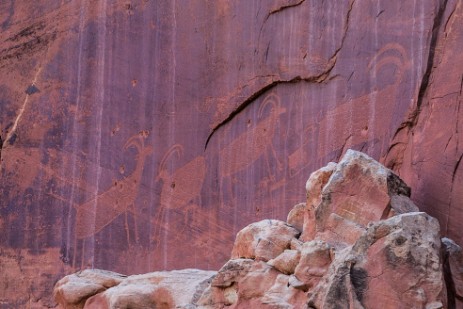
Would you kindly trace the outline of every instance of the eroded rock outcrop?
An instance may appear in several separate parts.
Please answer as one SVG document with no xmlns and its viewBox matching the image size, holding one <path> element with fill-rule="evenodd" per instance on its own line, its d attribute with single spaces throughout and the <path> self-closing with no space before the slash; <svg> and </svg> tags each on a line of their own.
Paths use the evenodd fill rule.
<svg viewBox="0 0 463 309">
<path fill-rule="evenodd" d="M 296 205 L 288 217 L 288 221 L 266 220 L 251 224 L 238 233 L 230 260 L 217 272 L 190 270 L 152 273 L 124 278 L 120 275 L 89 271 L 65 277 L 55 286 L 55 299 L 64 308 L 293 308 L 377 308 L 380 303 L 382 308 L 454 308 L 462 295 L 463 261 L 461 248 L 449 239 L 441 239 L 439 222 L 417 208 L 409 199 L 410 189 L 397 175 L 363 153 L 348 150 L 339 163 L 331 163 L 311 175 L 307 183 L 307 202 Z"/>
</svg>

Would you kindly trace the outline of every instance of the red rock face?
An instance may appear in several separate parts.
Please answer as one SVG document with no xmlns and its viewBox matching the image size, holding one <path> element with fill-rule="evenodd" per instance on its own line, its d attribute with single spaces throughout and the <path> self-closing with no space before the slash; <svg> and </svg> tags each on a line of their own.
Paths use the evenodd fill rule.
<svg viewBox="0 0 463 309">
<path fill-rule="evenodd" d="M 413 189 L 412 197 L 443 224 L 444 233 L 461 243 L 462 181 L 459 109 L 461 86 L 461 4 L 457 1 L 382 2 L 260 1 L 169 2 L 143 1 L 49 1 L 45 4 L 9 0 L 0 3 L 0 100 L 1 158 L 0 199 L 0 267 L 6 270 L 0 294 L 0 302 L 19 307 L 27 303 L 48 304 L 49 287 L 60 275 L 86 267 L 97 267 L 129 274 L 164 269 L 191 267 L 218 269 L 228 258 L 235 234 L 245 225 L 265 218 L 284 219 L 291 206 L 304 200 L 304 184 L 312 171 L 331 161 L 337 161 L 347 148 L 362 150 L 396 170 Z"/>
<path fill-rule="evenodd" d="M 463 127 L 460 119 L 462 111 L 460 107 L 462 100 L 461 96 L 463 71 L 462 56 L 458 51 L 463 45 L 460 39 L 463 31 L 458 25 L 462 19 L 463 7 L 461 3 L 449 1 L 442 18 L 439 22 L 442 26 L 435 29 L 433 36 L 434 54 L 428 63 L 423 85 L 416 100 L 412 106 L 408 118 L 396 131 L 393 141 L 384 161 L 388 166 L 394 168 L 398 173 L 413 189 L 413 198 L 422 209 L 438 219 L 441 223 L 444 235 L 452 237 L 460 244 L 463 240 L 460 224 L 463 214 L 463 209 L 461 199 L 463 195 L 463 170 L 460 165 L 463 157 L 462 137 L 460 133 Z"/>
</svg>

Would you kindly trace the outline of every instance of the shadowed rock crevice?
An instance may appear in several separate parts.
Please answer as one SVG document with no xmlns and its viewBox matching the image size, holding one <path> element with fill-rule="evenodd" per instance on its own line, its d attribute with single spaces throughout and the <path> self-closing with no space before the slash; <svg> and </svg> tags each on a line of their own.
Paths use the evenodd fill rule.
<svg viewBox="0 0 463 309">
<path fill-rule="evenodd" d="M 452 183 L 454 182 L 455 176 L 457 172 L 463 157 L 463 152 L 458 159 L 454 167 L 452 174 Z"/>
<path fill-rule="evenodd" d="M 362 303 L 364 296 L 368 289 L 368 274 L 364 269 L 357 267 L 356 268 L 355 265 L 350 268 L 350 278 L 356 294 L 357 298 L 358 299 L 360 303 Z"/>
<path fill-rule="evenodd" d="M 2 161 L 2 157 L 3 141 L 2 136 L 0 134 L 0 168 L 1 166 Z"/>
<path fill-rule="evenodd" d="M 432 75 L 436 68 L 435 64 L 442 55 L 437 52 L 439 44 L 442 40 L 445 40 L 447 35 L 443 35 L 442 32 L 445 33 L 447 25 L 451 19 L 458 4 L 455 4 L 444 23 L 446 12 L 448 8 L 448 0 L 441 0 L 437 11 L 434 18 L 431 30 L 431 36 L 429 44 L 425 71 L 423 75 L 418 89 L 418 93 L 414 107 L 407 117 L 407 119 L 400 124 L 395 131 L 392 138 L 392 142 L 388 148 L 384 157 L 391 161 L 386 162 L 387 167 L 397 171 L 401 169 L 407 149 L 413 141 L 413 132 L 418 123 L 420 115 L 423 109 L 425 101 L 429 100 L 427 93 L 432 82 Z"/>
<path fill-rule="evenodd" d="M 445 28 L 446 25 L 452 14 L 451 13 L 444 26 L 443 23 L 444 16 L 447 6 L 448 0 L 442 0 L 440 3 L 439 8 L 434 18 L 432 29 L 428 55 L 425 72 L 424 73 L 420 84 L 417 98 L 415 107 L 408 117 L 408 119 L 401 124 L 396 131 L 393 137 L 393 139 L 398 135 L 400 131 L 406 128 L 409 131 L 416 126 L 420 114 L 422 109 L 423 102 L 426 98 L 426 94 L 428 90 L 431 75 L 433 71 L 435 61 L 438 54 L 436 54 L 436 49 L 439 39 L 441 39 L 439 35 L 443 27 Z"/>
<path fill-rule="evenodd" d="M 292 4 L 284 5 L 270 11 L 266 17 L 264 22 L 272 15 L 280 12 L 287 9 L 296 7 L 300 5 L 306 1 L 307 0 L 300 0 L 297 2 Z"/>
<path fill-rule="evenodd" d="M 333 68 L 335 63 L 335 57 L 334 60 L 330 60 L 329 68 L 324 72 L 316 76 L 310 77 L 306 77 L 296 76 L 288 80 L 275 80 L 261 88 L 255 92 L 241 103 L 223 120 L 219 123 L 213 127 L 211 132 L 207 138 L 205 143 L 204 150 L 206 150 L 209 143 L 212 137 L 219 129 L 227 124 L 233 120 L 240 113 L 254 102 L 260 97 L 272 89 L 279 85 L 286 84 L 292 84 L 301 82 L 314 83 L 321 83 L 327 81 L 329 74 Z"/>
<path fill-rule="evenodd" d="M 422 79 L 419 90 L 417 99 L 416 108 L 411 117 L 409 126 L 415 126 L 420 113 L 422 104 L 427 92 L 430 81 L 430 77 L 433 69 L 436 56 L 436 49 L 439 38 L 439 34 L 442 28 L 444 14 L 447 7 L 448 0 L 443 0 L 440 4 L 439 9 L 434 19 L 433 23 L 432 32 L 429 49 L 429 53 L 425 72 Z M 445 30 L 445 24 L 444 27 Z"/>
</svg>

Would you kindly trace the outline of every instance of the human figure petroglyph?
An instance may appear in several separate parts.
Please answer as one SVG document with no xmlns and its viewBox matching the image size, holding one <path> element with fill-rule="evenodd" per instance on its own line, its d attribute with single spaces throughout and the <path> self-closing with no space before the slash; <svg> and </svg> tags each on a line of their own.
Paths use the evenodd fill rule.
<svg viewBox="0 0 463 309">
<path fill-rule="evenodd" d="M 124 147 L 124 151 L 132 147 L 137 149 L 136 166 L 133 173 L 119 181 L 116 181 L 112 187 L 84 203 L 75 207 L 77 212 L 76 215 L 76 223 L 75 234 L 78 239 L 82 239 L 92 236 L 100 231 L 109 224 L 117 217 L 121 214 L 125 213 L 126 217 L 126 225 L 127 241 L 130 241 L 127 220 L 127 212 L 130 211 L 134 212 L 134 204 L 137 197 L 146 157 L 153 152 L 153 147 L 144 145 L 144 137 L 138 134 L 128 139 Z"/>
</svg>

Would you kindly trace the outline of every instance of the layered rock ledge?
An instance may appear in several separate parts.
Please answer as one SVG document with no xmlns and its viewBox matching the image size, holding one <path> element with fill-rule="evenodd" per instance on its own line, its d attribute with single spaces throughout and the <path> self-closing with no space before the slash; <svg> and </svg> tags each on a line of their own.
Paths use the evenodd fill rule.
<svg viewBox="0 0 463 309">
<path fill-rule="evenodd" d="M 156 272 L 140 275 L 127 276 L 102 270 L 85 270 L 65 277 L 55 284 L 54 297 L 62 308 L 252 308 L 457 308 L 463 305 L 463 255 L 460 247 L 448 238 L 441 238 L 438 220 L 421 211 L 410 199 L 410 188 L 394 173 L 363 153 L 348 150 L 339 163 L 331 163 L 310 175 L 306 185 L 307 199 L 305 203 L 298 204 L 290 211 L 287 221 L 265 220 L 250 224 L 237 234 L 230 260 L 217 272 L 192 269 Z"/>
</svg>

